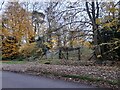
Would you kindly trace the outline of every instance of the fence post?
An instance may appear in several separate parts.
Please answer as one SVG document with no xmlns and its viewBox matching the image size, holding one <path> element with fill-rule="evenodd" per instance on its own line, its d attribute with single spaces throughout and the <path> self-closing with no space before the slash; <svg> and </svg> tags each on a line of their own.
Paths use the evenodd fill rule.
<svg viewBox="0 0 120 90">
<path fill-rule="evenodd" d="M 78 60 L 81 60 L 81 55 L 80 48 L 78 48 Z"/>
<path fill-rule="evenodd" d="M 61 52 L 62 54 L 61 49 L 59 49 L 59 59 L 62 59 L 61 54 Z"/>
<path fill-rule="evenodd" d="M 68 50 L 67 48 L 67 54 L 66 52 L 67 58 L 68 61 L 68 53 L 69 55 Z"/>
</svg>

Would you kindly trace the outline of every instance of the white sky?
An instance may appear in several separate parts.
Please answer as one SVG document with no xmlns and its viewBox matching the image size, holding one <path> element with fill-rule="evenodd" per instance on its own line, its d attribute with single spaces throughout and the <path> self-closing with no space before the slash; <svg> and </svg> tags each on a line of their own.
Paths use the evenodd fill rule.
<svg viewBox="0 0 120 90">
<path fill-rule="evenodd" d="M 0 0 L 0 4 L 2 1 L 7 1 L 11 2 L 15 1 L 28 2 L 48 2 L 55 1 L 53 2 L 60 1 L 62 0 Z M 67 0 L 65 1 L 76 2 L 76 1 L 80 2 L 89 1 L 87 2 L 95 1 L 93 0 Z M 119 1 L 117 0 L 98 0 L 98 1 L 102 2 L 100 1 L 106 2 L 115 1 Z"/>
</svg>

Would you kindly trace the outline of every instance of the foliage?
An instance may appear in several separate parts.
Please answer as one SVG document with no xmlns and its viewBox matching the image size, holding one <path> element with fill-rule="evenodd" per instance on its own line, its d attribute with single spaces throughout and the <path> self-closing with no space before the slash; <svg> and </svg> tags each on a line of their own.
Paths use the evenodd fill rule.
<svg viewBox="0 0 120 90">
<path fill-rule="evenodd" d="M 90 42 L 86 41 L 84 42 L 84 46 L 88 47 L 89 48 L 93 47 L 92 46 L 92 44 Z"/>
<path fill-rule="evenodd" d="M 44 46 L 45 46 L 51 49 L 52 47 L 52 45 L 50 43 L 46 42 L 45 41 Z"/>
<path fill-rule="evenodd" d="M 17 41 L 16 43 L 16 38 L 14 37 L 9 37 L 11 36 L 8 37 L 2 41 L 2 58 L 14 58 L 19 55 L 19 51 L 18 53 L 19 47 Z"/>
<path fill-rule="evenodd" d="M 112 52 L 117 54 L 112 56 L 114 57 L 119 56 L 119 48 L 115 48 L 120 46 L 117 42 L 117 45 L 115 42 L 119 41 L 119 37 L 116 37 L 116 33 L 120 32 L 119 21 L 119 11 L 118 4 L 115 3 L 117 2 L 101 2 L 101 3 L 94 1 L 96 2 L 88 2 L 76 3 L 78 2 L 73 3 L 65 2 L 66 3 L 60 2 L 62 3 L 58 2 L 45 3 L 40 7 L 45 6 L 44 8 L 37 8 L 41 5 L 39 2 L 30 4 L 32 3 L 22 3 L 15 1 L 17 2 L 8 2 L 2 14 L 2 19 L 0 19 L 3 22 L 0 26 L 1 31 L 0 32 L 0 36 L 2 30 L 2 34 L 5 38 L 8 36 L 12 36 L 16 37 L 17 42 L 19 46 L 21 46 L 19 51 L 23 56 L 28 57 L 30 56 L 32 52 L 34 52 L 34 48 L 37 49 L 35 53 L 40 55 L 37 56 L 39 56 L 46 55 L 48 50 L 54 50 L 57 52 L 59 47 L 74 47 L 72 48 L 80 47 L 93 48 L 95 53 L 93 54 L 98 57 L 96 58 L 101 58 L 105 59 L 107 58 L 103 58 L 107 55 L 111 56 Z M 35 41 L 39 41 L 37 45 L 33 45 L 33 41 L 34 43 L 36 38 L 36 36 L 41 37 L 40 40 Z M 38 11 L 41 9 L 46 12 L 43 12 L 45 13 Z M 88 56 L 85 53 L 85 55 L 81 54 L 84 56 Z M 29 9 L 27 8 L 32 7 L 34 8 Z M 89 52 L 87 49 L 85 52 Z M 90 41 L 94 43 L 91 44 Z M 82 50 L 81 53 L 83 53 Z M 80 5 L 82 4 L 83 6 Z M 116 38 L 118 39 L 113 39 Z"/>
<path fill-rule="evenodd" d="M 20 55 L 24 56 L 25 57 L 29 57 L 33 55 L 31 54 L 34 54 L 37 50 L 36 43 L 25 43 L 27 44 L 23 44 L 20 48 L 19 51 Z"/>
<path fill-rule="evenodd" d="M 29 12 L 28 13 L 25 9 L 24 10 L 18 2 L 8 2 L 7 6 L 6 6 L 5 10 L 2 15 L 2 30 L 1 28 L 3 39 L 2 48 L 3 54 L 3 58 L 14 57 L 17 55 L 18 55 L 20 46 L 23 42 L 23 40 L 27 42 L 28 43 L 30 42 L 31 43 L 35 40 L 33 39 L 34 35 L 34 32 L 32 26 L 32 22 L 30 18 L 30 16 L 31 16 Z M 22 53 L 26 55 L 27 57 L 28 53 L 32 52 L 32 45 L 30 48 L 29 47 L 29 45 L 27 46 L 28 45 L 24 46 L 24 44 L 20 53 Z M 10 39 L 8 38 L 9 36 L 11 36 L 9 37 L 14 39 Z M 29 50 L 25 49 L 27 47 Z M 23 49 L 24 47 L 24 50 Z"/>
<path fill-rule="evenodd" d="M 2 20 L 2 25 L 3 23 L 2 28 L 2 32 L 4 36 L 9 36 L 7 35 L 15 36 L 18 41 L 18 43 L 21 43 L 21 41 L 23 38 L 27 41 L 25 42 L 29 42 L 29 41 L 33 36 L 34 38 L 34 34 L 32 26 L 32 22 L 30 18 L 30 13 L 26 11 L 26 10 L 22 8 L 18 2 L 8 2 L 8 4 L 4 12 L 3 11 Z"/>
<path fill-rule="evenodd" d="M 119 18 L 120 20 L 119 11 L 120 13 L 119 8 L 120 7 L 114 7 L 116 6 L 114 2 L 104 2 L 104 6 L 102 5 L 104 7 L 102 7 L 105 11 L 107 13 L 103 13 L 103 17 L 99 18 L 96 19 L 96 22 L 99 26 L 99 33 L 100 31 L 99 35 L 101 39 L 102 40 L 98 40 L 99 44 L 98 42 L 98 47 L 99 45 L 102 53 L 101 54 L 101 55 L 96 56 L 99 58 L 100 58 L 112 60 L 119 60 L 120 58 L 120 52 L 119 54 L 120 46 L 120 36 L 119 29 L 120 31 L 119 23 L 120 25 L 119 20 L 120 22 Z"/>
</svg>

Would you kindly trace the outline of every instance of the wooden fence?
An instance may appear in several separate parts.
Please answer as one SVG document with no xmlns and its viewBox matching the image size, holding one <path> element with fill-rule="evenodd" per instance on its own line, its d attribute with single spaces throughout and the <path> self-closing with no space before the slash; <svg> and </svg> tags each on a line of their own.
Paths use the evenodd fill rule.
<svg viewBox="0 0 120 90">
<path fill-rule="evenodd" d="M 77 59 L 80 60 L 81 60 L 81 50 L 80 49 L 82 48 L 78 47 L 74 48 L 68 47 L 60 47 L 59 50 L 59 59 L 64 59 L 62 58 L 67 59 L 69 59 L 71 50 L 73 52 L 73 51 L 78 52 L 74 55 L 77 55 Z M 73 54 L 75 53 L 71 53 Z"/>
</svg>

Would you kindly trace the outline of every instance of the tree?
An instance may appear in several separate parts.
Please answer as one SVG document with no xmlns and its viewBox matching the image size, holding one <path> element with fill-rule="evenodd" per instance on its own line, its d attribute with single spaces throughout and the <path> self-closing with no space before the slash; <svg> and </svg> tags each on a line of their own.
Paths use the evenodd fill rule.
<svg viewBox="0 0 120 90">
<path fill-rule="evenodd" d="M 102 42 L 99 43 L 99 46 L 103 48 L 101 48 L 102 55 L 101 53 L 102 58 L 107 59 L 115 60 L 119 60 L 120 56 L 119 58 L 120 54 L 119 52 L 120 48 L 120 38 L 119 40 L 120 36 L 119 29 L 120 29 L 119 24 L 119 1 L 116 5 L 115 2 L 111 2 L 107 3 L 107 1 L 105 4 L 105 1 L 102 5 L 102 8 L 104 8 L 104 11 L 107 13 L 103 13 L 103 17 L 102 18 L 98 18 L 97 20 L 97 24 L 99 24 L 99 29 Z"/>
<path fill-rule="evenodd" d="M 10 58 L 15 56 L 19 54 L 18 53 L 19 48 L 23 42 L 24 40 L 28 43 L 31 42 L 32 37 L 34 37 L 34 32 L 32 26 L 32 22 L 30 13 L 26 11 L 26 10 L 22 8 L 20 4 L 17 2 L 8 2 L 8 4 L 6 5 L 8 5 L 2 15 L 2 35 L 3 37 L 2 42 L 3 40 L 2 47 L 2 54 L 3 52 L 2 56 L 6 58 Z"/>
<path fill-rule="evenodd" d="M 41 27 L 44 22 L 45 15 L 43 13 L 35 11 L 33 11 L 32 14 L 32 21 L 35 29 L 34 30 L 38 37 L 40 37 L 40 32 L 43 32 L 41 31 L 40 30 L 40 25 Z"/>
<path fill-rule="evenodd" d="M 11 58 L 12 59 L 17 57 L 19 54 L 18 49 L 19 51 L 19 46 L 18 46 L 16 38 L 11 36 L 6 37 L 8 38 L 2 40 L 2 59 L 4 59 L 8 58 L 6 59 Z"/>
<path fill-rule="evenodd" d="M 92 23 L 93 37 L 93 41 L 95 48 L 94 47 L 95 52 L 94 53 L 96 57 L 99 55 L 101 55 L 100 47 L 98 47 L 99 42 L 97 41 L 99 41 L 101 37 L 99 37 L 98 23 L 97 25 L 96 20 L 99 16 L 99 4 L 96 0 L 96 2 L 94 1 L 90 3 L 88 2 L 86 2 L 86 10 L 90 20 Z M 96 6 L 95 7 L 95 5 L 96 5 Z M 91 8 L 90 9 L 90 7 L 91 7 Z M 90 12 L 90 10 L 91 10 L 91 11 Z"/>
<path fill-rule="evenodd" d="M 3 27 L 2 31 L 5 36 L 7 36 L 4 34 L 8 33 L 12 36 L 15 36 L 18 41 L 18 42 L 20 45 L 23 40 L 24 38 L 28 44 L 30 39 L 30 38 L 34 36 L 34 33 L 32 25 L 32 21 L 30 17 L 31 17 L 30 13 L 26 11 L 26 10 L 22 8 L 18 2 L 9 2 L 7 7 L 6 7 L 5 11 L 2 16 L 3 20 L 3 25 L 2 29 Z"/>
</svg>

